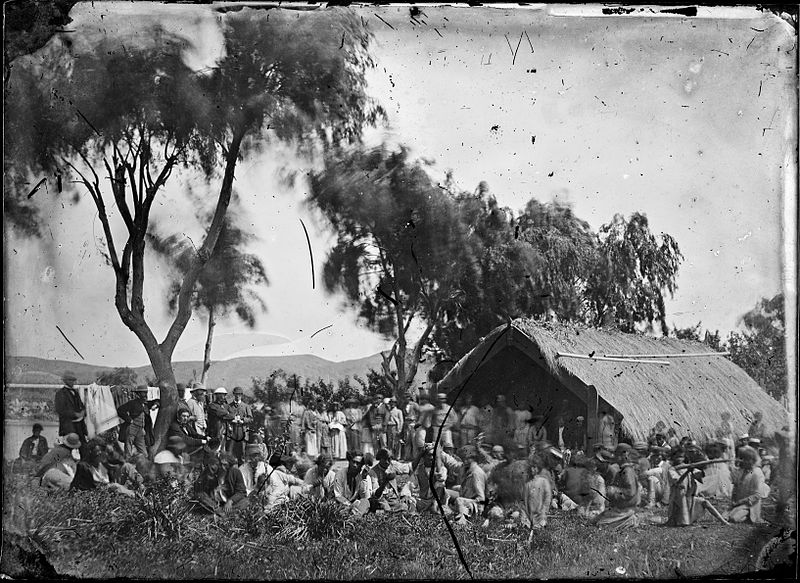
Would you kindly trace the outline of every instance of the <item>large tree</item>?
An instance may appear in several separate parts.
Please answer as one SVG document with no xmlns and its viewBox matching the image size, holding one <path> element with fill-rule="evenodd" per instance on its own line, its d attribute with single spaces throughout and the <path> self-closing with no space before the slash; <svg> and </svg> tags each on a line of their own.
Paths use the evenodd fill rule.
<svg viewBox="0 0 800 583">
<path fill-rule="evenodd" d="M 383 112 L 366 96 L 364 73 L 373 63 L 367 51 L 369 35 L 360 19 L 345 9 L 300 14 L 275 10 L 267 12 L 247 9 L 224 15 L 225 57 L 213 69 L 199 73 L 188 69 L 181 58 L 184 43 L 157 30 L 137 32 L 142 37 L 153 35 L 155 41 L 137 49 L 109 39 L 93 44 L 91 53 L 71 56 L 65 47 L 41 63 L 32 61 L 11 78 L 7 98 L 6 167 L 15 171 L 5 179 L 6 199 L 25 200 L 25 180 L 41 173 L 54 176 L 68 188 L 74 178 L 95 205 L 103 229 L 108 261 L 115 274 L 115 305 L 123 323 L 137 336 L 147 353 L 155 373 L 165 387 L 155 431 L 159 443 L 175 411 L 177 397 L 171 361 L 173 351 L 190 318 L 196 281 L 212 254 L 225 221 L 238 160 L 262 148 L 266 138 L 292 142 L 308 152 L 313 146 L 357 139 L 364 124 L 374 122 Z M 214 187 L 214 213 L 180 286 L 174 319 L 160 341 L 147 320 L 143 297 L 147 235 L 153 207 L 173 172 L 180 166 L 201 171 Z M 111 204 L 123 224 L 112 223 Z"/>
<path fill-rule="evenodd" d="M 324 270 L 325 287 L 329 290 L 341 290 L 360 311 L 360 316 L 372 327 L 395 341 L 390 351 L 384 354 L 384 375 L 397 394 L 411 388 L 425 345 L 449 308 L 464 295 L 460 284 L 474 276 L 477 268 L 474 241 L 458 202 L 434 183 L 421 163 L 411 160 L 405 148 L 394 151 L 379 147 L 369 150 L 356 149 L 336 152 L 327 158 L 324 170 L 312 175 L 309 202 L 325 216 L 337 235 L 337 241 L 326 260 Z"/>
</svg>

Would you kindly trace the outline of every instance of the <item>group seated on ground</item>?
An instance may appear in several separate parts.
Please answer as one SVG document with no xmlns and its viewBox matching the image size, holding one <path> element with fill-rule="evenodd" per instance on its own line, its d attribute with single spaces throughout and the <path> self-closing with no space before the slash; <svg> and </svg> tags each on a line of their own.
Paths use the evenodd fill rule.
<svg viewBox="0 0 800 583">
<path fill-rule="evenodd" d="M 667 507 L 666 526 L 691 525 L 707 512 L 721 522 L 761 522 L 761 504 L 774 480 L 784 509 L 794 485 L 789 471 L 791 435 L 787 427 L 774 435 L 781 449 L 776 471 L 771 471 L 776 459 L 760 443 L 765 434 L 758 418 L 736 446 L 725 429 L 703 449 L 689 436 L 679 440 L 674 430 L 666 431 L 663 422 L 655 427 L 647 442 L 618 443 L 609 431 L 587 452 L 559 416 L 556 445 L 548 441 L 542 415 L 530 415 L 530 429 L 512 440 L 505 424 L 513 415 L 498 395 L 495 411 L 501 411 L 482 433 L 477 407 L 468 402 L 456 424 L 449 425 L 446 395 L 438 394 L 403 403 L 407 416 L 403 418 L 394 398 L 378 399 L 359 419 L 365 420 L 360 431 L 342 425 L 347 441 L 321 439 L 331 427 L 322 422 L 329 417 L 339 419 L 336 406 L 331 417 L 318 402 L 317 411 L 304 413 L 306 433 L 293 436 L 289 422 L 280 436 L 273 428 L 269 445 L 264 440 L 269 421 L 263 427 L 245 426 L 253 417 L 238 386 L 229 404 L 224 387 L 214 390 L 214 402 L 205 407 L 205 387 L 192 386 L 192 398 L 180 406 L 165 436 L 164 449 L 154 455 L 146 387 L 136 387 L 137 398 L 117 409 L 124 425 L 89 440 L 85 434 L 66 433 L 50 451 L 41 446 L 39 427 L 23 450 L 32 464 L 40 457 L 34 474 L 41 486 L 50 490 L 87 490 L 103 488 L 131 497 L 159 477 L 187 487 L 192 507 L 199 513 L 225 515 L 256 504 L 268 511 L 300 497 L 337 502 L 358 518 L 369 513 L 442 513 L 456 522 L 504 520 L 518 521 L 532 529 L 546 528 L 551 511 L 572 512 L 604 528 L 622 528 L 657 519 L 650 511 L 658 506 Z M 346 420 L 353 418 L 355 407 L 346 408 Z M 333 456 L 347 460 L 337 467 Z M 343 442 L 355 446 L 342 453 Z"/>
</svg>

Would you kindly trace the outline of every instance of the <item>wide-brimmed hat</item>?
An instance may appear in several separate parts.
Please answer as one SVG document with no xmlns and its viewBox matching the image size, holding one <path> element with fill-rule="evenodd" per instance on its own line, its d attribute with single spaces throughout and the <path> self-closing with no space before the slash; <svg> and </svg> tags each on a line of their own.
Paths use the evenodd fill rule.
<svg viewBox="0 0 800 583">
<path fill-rule="evenodd" d="M 204 384 L 197 382 L 193 383 L 192 383 L 191 387 L 190 392 L 202 391 L 205 392 L 206 388 Z"/>
<path fill-rule="evenodd" d="M 70 380 L 75 381 L 77 380 L 77 377 L 74 372 L 70 371 L 65 371 L 62 376 L 62 380 L 66 382 L 66 381 Z"/>
<path fill-rule="evenodd" d="M 224 387 L 217 387 L 219 388 L 215 389 L 213 393 L 216 395 L 217 394 L 228 394 L 228 392 L 226 388 Z"/>
<path fill-rule="evenodd" d="M 244 390 L 242 389 L 243 388 L 238 386 L 233 389 L 233 394 L 235 395 L 240 394 L 244 394 Z"/>
<path fill-rule="evenodd" d="M 616 447 L 614 452 L 615 454 L 624 453 L 630 453 L 633 449 L 629 444 L 623 443 L 619 443 Z"/>
<path fill-rule="evenodd" d="M 64 436 L 62 441 L 63 445 L 71 449 L 77 449 L 81 446 L 81 442 L 78 434 L 74 433 L 70 433 Z"/>
</svg>

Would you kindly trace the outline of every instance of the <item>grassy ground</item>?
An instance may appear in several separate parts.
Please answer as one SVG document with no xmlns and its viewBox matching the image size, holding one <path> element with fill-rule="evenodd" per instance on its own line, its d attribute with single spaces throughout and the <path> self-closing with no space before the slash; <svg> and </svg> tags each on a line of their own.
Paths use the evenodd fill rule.
<svg viewBox="0 0 800 583">
<path fill-rule="evenodd" d="M 442 519 L 434 516 L 370 515 L 360 521 L 350 522 L 333 507 L 294 506 L 268 518 L 256 510 L 220 521 L 184 513 L 181 495 L 165 487 L 153 491 L 147 502 L 121 498 L 108 492 L 48 494 L 21 475 L 5 475 L 2 572 L 11 575 L 68 576 L 102 578 L 118 577 L 188 579 L 203 578 L 248 579 L 367 579 L 468 578 Z M 456 528 L 458 540 L 474 578 L 670 578 L 754 573 L 760 549 L 781 530 L 772 524 L 723 526 L 709 520 L 692 527 L 670 528 L 650 523 L 618 534 L 598 529 L 573 514 L 555 512 L 545 530 L 536 531 L 529 542 L 526 529 L 495 522 L 485 529 L 478 523 Z"/>
</svg>

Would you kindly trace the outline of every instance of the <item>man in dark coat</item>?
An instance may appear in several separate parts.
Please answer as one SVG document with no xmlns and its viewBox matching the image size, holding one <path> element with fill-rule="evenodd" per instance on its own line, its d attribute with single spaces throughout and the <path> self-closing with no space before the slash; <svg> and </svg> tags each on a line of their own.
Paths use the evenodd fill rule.
<svg viewBox="0 0 800 583">
<path fill-rule="evenodd" d="M 233 455 L 241 462 L 244 452 L 244 447 L 247 442 L 248 434 L 248 430 L 253 420 L 253 414 L 250 406 L 242 401 L 243 391 L 242 387 L 237 386 L 233 390 L 233 396 L 234 400 L 228 404 L 228 409 L 231 419 L 229 422 L 227 446 L 227 451 Z"/>
<path fill-rule="evenodd" d="M 55 410 L 59 417 L 59 436 L 64 436 L 73 433 L 77 434 L 82 443 L 86 443 L 87 439 L 87 429 L 85 421 L 85 415 L 86 411 L 85 406 L 74 384 L 77 379 L 74 373 L 67 371 L 62 378 L 64 386 L 56 392 L 54 403 Z"/>
<path fill-rule="evenodd" d="M 191 421 L 191 413 L 185 409 L 178 409 L 176 420 L 172 421 L 167 432 L 167 438 L 176 436 L 182 439 L 187 449 L 191 450 L 202 455 L 202 452 L 196 452 L 204 446 L 207 442 L 207 438 L 197 433 Z"/>
<path fill-rule="evenodd" d="M 226 428 L 227 422 L 233 419 L 226 402 L 227 391 L 224 387 L 220 387 L 214 390 L 212 402 L 209 403 L 206 410 L 207 416 L 207 429 L 206 434 L 209 439 L 214 438 L 224 444 L 226 433 Z"/>
<path fill-rule="evenodd" d="M 123 422 L 120 431 L 120 439 L 125 445 L 125 456 L 129 457 L 137 453 L 147 456 L 147 436 L 152 433 L 152 420 L 150 414 L 150 407 L 147 401 L 148 387 L 144 385 L 139 385 L 134 389 L 135 398 L 121 405 L 117 410 L 117 414 Z"/>
<path fill-rule="evenodd" d="M 43 427 L 40 423 L 34 423 L 32 430 L 32 435 L 24 440 L 20 449 L 19 457 L 24 460 L 40 461 L 43 456 L 49 451 L 48 443 L 45 437 L 41 435 Z"/>
</svg>

